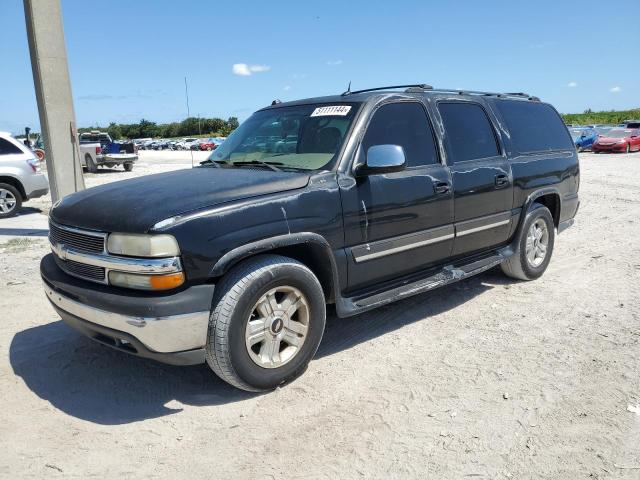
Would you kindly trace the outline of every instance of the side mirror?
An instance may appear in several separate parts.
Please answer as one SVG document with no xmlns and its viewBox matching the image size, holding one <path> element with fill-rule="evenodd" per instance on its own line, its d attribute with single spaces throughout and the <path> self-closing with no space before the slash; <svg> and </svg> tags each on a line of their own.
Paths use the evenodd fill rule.
<svg viewBox="0 0 640 480">
<path fill-rule="evenodd" d="M 384 144 L 382 145 L 376 145 L 372 146 L 367 150 L 366 155 L 365 163 L 357 165 L 356 174 L 359 176 L 363 176 L 377 174 L 389 173 L 401 171 L 405 168 L 406 159 L 403 147 L 398 145 Z"/>
</svg>

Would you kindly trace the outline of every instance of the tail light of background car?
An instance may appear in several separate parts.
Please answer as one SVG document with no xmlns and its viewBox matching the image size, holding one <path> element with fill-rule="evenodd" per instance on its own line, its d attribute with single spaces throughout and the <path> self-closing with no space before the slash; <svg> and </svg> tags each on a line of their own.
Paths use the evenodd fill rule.
<svg viewBox="0 0 640 480">
<path fill-rule="evenodd" d="M 96 146 L 96 147 L 95 151 L 96 155 L 101 154 L 102 150 L 101 146 Z"/>
<path fill-rule="evenodd" d="M 41 171 L 40 162 L 39 160 L 35 158 L 31 158 L 31 159 L 26 160 L 27 163 L 31 168 L 34 173 L 40 172 Z"/>
</svg>

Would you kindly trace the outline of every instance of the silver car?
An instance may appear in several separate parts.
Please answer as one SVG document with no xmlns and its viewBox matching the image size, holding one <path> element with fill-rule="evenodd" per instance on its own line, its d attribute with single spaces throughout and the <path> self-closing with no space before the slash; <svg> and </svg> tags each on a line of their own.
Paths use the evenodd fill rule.
<svg viewBox="0 0 640 480">
<path fill-rule="evenodd" d="M 47 176 L 41 169 L 40 162 L 29 148 L 15 139 L 8 133 L 0 131 L 0 219 L 16 215 L 24 201 L 46 195 L 49 190 L 49 184 Z"/>
</svg>

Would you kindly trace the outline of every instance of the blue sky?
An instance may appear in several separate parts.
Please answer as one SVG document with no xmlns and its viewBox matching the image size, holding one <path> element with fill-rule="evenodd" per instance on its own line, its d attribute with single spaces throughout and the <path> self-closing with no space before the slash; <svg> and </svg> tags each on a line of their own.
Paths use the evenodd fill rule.
<svg viewBox="0 0 640 480">
<path fill-rule="evenodd" d="M 215 2 L 200 0 L 114 0 L 104 1 L 62 0 L 63 16 L 77 122 L 80 127 L 111 122 L 132 123 L 144 118 L 161 123 L 185 118 L 184 77 L 188 77 L 192 115 L 246 118 L 250 113 L 277 98 L 285 100 L 343 92 L 350 80 L 354 89 L 397 83 L 427 83 L 442 87 L 498 91 L 526 91 L 552 103 L 562 112 L 640 107 L 640 0 L 617 0 L 613 4 L 585 1 L 424 1 L 253 1 Z M 21 0 L 0 0 L 0 129 L 18 133 L 26 124 L 38 129 L 38 118 Z"/>
</svg>

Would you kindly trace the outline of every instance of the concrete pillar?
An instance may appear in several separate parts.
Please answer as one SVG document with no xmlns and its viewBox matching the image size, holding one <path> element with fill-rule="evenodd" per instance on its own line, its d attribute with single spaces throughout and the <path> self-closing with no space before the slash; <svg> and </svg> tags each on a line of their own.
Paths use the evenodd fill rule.
<svg viewBox="0 0 640 480">
<path fill-rule="evenodd" d="M 84 189 L 84 183 L 80 161 L 80 154 L 75 119 L 62 21 L 60 0 L 24 0 L 24 5 L 32 68 L 42 134 L 45 146 L 47 167 L 52 200 L 54 203 L 68 194 Z"/>
</svg>

